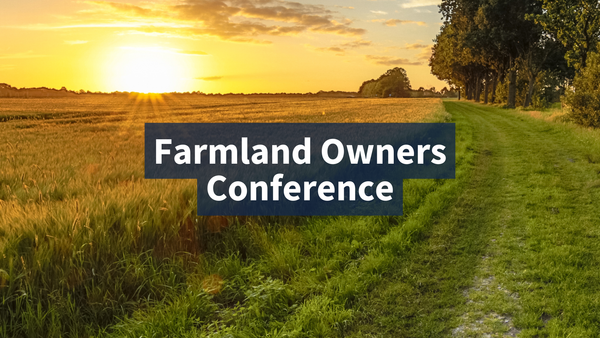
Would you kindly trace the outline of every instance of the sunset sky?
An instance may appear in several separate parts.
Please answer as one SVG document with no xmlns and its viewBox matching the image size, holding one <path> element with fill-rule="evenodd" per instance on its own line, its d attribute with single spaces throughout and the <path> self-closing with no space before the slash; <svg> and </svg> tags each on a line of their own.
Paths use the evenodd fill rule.
<svg viewBox="0 0 600 338">
<path fill-rule="evenodd" d="M 315 92 L 321 90 L 357 91 L 362 81 L 377 77 L 388 69 L 398 66 L 407 70 L 413 88 L 434 86 L 439 89 L 446 85 L 431 75 L 427 64 L 433 39 L 440 29 L 441 19 L 438 9 L 439 0 L 324 0 L 304 1 L 262 0 L 166 0 L 146 1 L 0 0 L 0 82 L 17 87 L 66 87 L 70 90 L 163 92 L 178 91 L 200 91 L 209 93 L 296 92 Z"/>
</svg>

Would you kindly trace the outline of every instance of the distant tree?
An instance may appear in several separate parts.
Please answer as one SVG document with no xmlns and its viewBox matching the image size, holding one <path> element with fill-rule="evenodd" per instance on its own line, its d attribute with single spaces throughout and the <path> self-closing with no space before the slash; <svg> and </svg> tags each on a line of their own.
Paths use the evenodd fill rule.
<svg viewBox="0 0 600 338">
<path fill-rule="evenodd" d="M 408 97 L 410 96 L 409 92 L 411 87 L 406 71 L 402 68 L 397 67 L 387 71 L 376 80 L 373 79 L 363 82 L 359 89 L 359 94 L 366 97 Z"/>
</svg>

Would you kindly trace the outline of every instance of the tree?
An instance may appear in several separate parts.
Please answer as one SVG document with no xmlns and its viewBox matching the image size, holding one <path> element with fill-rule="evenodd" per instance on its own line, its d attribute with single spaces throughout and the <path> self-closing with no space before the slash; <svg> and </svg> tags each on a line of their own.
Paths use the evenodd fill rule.
<svg viewBox="0 0 600 338">
<path fill-rule="evenodd" d="M 589 53 L 597 51 L 597 44 L 600 38 L 600 2 L 596 0 L 543 0 L 543 13 L 531 17 L 546 30 L 554 34 L 559 41 L 569 50 L 566 56 L 567 60 L 578 69 L 582 69 L 586 67 Z"/>
<path fill-rule="evenodd" d="M 434 41 L 435 42 L 429 64 L 431 68 L 431 72 L 440 79 L 445 81 L 451 86 L 457 86 L 460 93 L 460 88 L 466 86 L 469 81 L 468 71 L 466 71 L 467 67 L 463 65 L 464 58 L 462 58 L 462 47 L 459 42 L 459 37 L 455 25 L 447 21 L 444 25 Z M 443 1 L 442 5 L 446 4 Z"/>
<path fill-rule="evenodd" d="M 544 71 L 550 72 L 557 77 L 565 78 L 569 73 L 569 67 L 565 59 L 566 50 L 563 48 L 562 44 L 549 35 L 543 35 L 540 40 L 529 49 L 521 58 L 521 68 L 527 77 L 528 83 L 528 88 L 523 107 L 527 108 L 531 104 L 534 93 L 536 89 L 535 87 L 537 80 L 539 74 Z"/>
<path fill-rule="evenodd" d="M 495 99 L 497 84 L 508 78 L 508 93 L 507 106 L 512 107 L 516 106 L 516 84 L 519 73 L 518 60 L 528 53 L 539 40 L 543 32 L 540 26 L 527 18 L 532 15 L 542 14 L 541 0 L 444 0 L 440 6 L 444 21 L 441 32 L 436 38 L 432 57 L 430 63 L 434 75 L 450 84 L 464 87 L 467 99 L 479 101 L 483 90 L 484 102 L 487 104 L 490 88 L 492 92 L 492 103 Z"/>
<path fill-rule="evenodd" d="M 574 85 L 576 90 L 567 93 L 566 98 L 567 103 L 570 107 L 570 117 L 577 123 L 586 126 L 600 128 L 600 55 L 597 51 L 589 54 L 587 67 L 580 72 L 574 79 Z"/>
<path fill-rule="evenodd" d="M 387 71 L 376 80 L 373 79 L 363 82 L 359 89 L 359 94 L 368 97 L 410 97 L 409 93 L 411 86 L 406 71 L 402 68 L 397 67 Z"/>
<path fill-rule="evenodd" d="M 514 108 L 516 104 L 516 84 L 518 72 L 517 60 L 526 53 L 539 41 L 543 30 L 534 22 L 527 19 L 532 15 L 536 15 L 542 12 L 540 0 L 484 0 L 481 5 L 477 20 L 486 40 L 490 42 L 495 59 L 495 67 L 508 70 L 508 107 Z"/>
</svg>

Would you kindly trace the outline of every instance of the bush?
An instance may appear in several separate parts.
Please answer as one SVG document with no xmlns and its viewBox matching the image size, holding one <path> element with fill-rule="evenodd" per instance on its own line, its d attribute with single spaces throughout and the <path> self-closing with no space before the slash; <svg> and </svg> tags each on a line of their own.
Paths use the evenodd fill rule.
<svg viewBox="0 0 600 338">
<path fill-rule="evenodd" d="M 600 127 L 600 53 L 592 53 L 588 58 L 588 62 L 587 67 L 580 72 L 574 79 L 574 84 L 575 90 L 567 93 L 566 98 L 566 103 L 570 106 L 569 116 L 574 122 L 583 126 L 598 128 Z"/>
<path fill-rule="evenodd" d="M 532 99 L 531 107 L 535 109 L 541 110 L 546 108 L 550 105 L 549 104 L 545 96 L 540 94 L 536 92 L 533 96 Z"/>
</svg>

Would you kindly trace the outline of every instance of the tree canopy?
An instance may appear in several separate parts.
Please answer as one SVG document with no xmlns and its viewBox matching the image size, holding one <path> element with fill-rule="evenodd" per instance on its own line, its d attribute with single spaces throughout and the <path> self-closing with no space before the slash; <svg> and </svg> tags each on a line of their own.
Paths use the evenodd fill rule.
<svg viewBox="0 0 600 338">
<path fill-rule="evenodd" d="M 567 49 L 566 58 L 570 63 L 578 68 L 585 68 L 587 64 L 587 60 L 590 53 L 597 51 L 597 44 L 600 38 L 600 1 L 596 0 L 543 0 L 542 5 L 543 9 L 543 13 L 531 17 L 545 30 L 556 37 Z"/>
<path fill-rule="evenodd" d="M 402 68 L 397 67 L 387 71 L 378 78 L 377 80 L 373 79 L 363 82 L 359 89 L 359 94 L 365 97 L 410 97 L 411 86 L 406 71 Z"/>
</svg>

